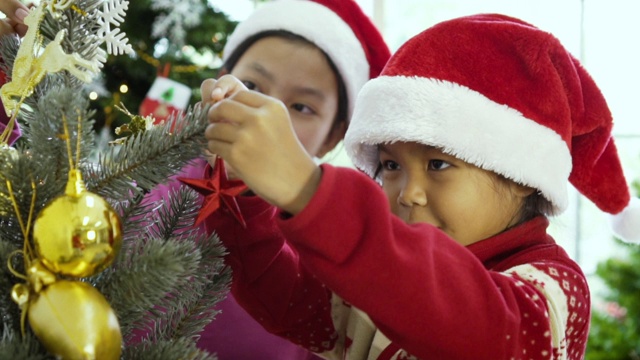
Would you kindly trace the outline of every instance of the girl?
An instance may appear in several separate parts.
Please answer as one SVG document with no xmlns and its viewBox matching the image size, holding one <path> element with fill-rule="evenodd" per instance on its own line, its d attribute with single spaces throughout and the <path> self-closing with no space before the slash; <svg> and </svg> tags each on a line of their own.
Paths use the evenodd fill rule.
<svg viewBox="0 0 640 360">
<path fill-rule="evenodd" d="M 342 140 L 353 110 L 356 94 L 368 79 L 377 76 L 390 56 L 389 50 L 378 31 L 353 0 L 282 0 L 265 4 L 237 26 L 225 45 L 223 71 L 239 78 L 247 87 L 280 100 L 292 121 L 296 137 L 310 156 L 321 158 Z M 313 356 L 307 351 L 267 332 L 257 323 L 230 296 L 217 307 L 221 311 L 213 322 L 206 327 L 198 343 L 200 347 L 216 354 L 220 360 L 263 359 L 306 359 Z M 212 175 L 215 171 L 202 160 L 185 170 L 182 177 L 201 180 Z M 204 102 L 220 100 L 224 94 L 220 92 L 212 92 L 215 82 L 212 78 L 202 84 L 202 97 Z M 239 224 L 233 217 L 231 223 L 215 225 L 212 231 L 233 234 Z M 169 188 L 180 185 L 175 183 L 160 187 L 149 200 L 164 196 Z M 244 212 L 244 202 L 250 203 L 259 200 L 249 196 L 238 199 Z M 216 212 L 208 219 L 214 223 L 219 216 L 227 219 L 223 212 Z M 186 184 L 195 182 L 183 178 Z M 203 209 L 201 215 L 206 216 L 207 210 Z M 255 226 L 249 222 L 247 228 Z"/>
<path fill-rule="evenodd" d="M 605 212 L 625 218 L 618 234 L 630 240 L 640 236 L 638 207 L 631 209 L 630 196 L 611 136 L 612 119 L 604 98 L 590 76 L 553 36 L 519 20 L 501 15 L 478 15 L 449 20 L 422 32 L 402 46 L 385 67 L 380 77 L 369 82 L 362 90 L 344 143 L 353 161 L 365 173 L 377 179 L 382 187 L 356 171 L 315 164 L 294 140 L 285 109 L 272 98 L 250 91 L 236 91 L 211 109 L 206 133 L 210 150 L 222 156 L 255 193 L 281 210 L 275 214 L 259 203 L 243 213 L 255 225 L 246 231 L 266 232 L 272 236 L 219 234 L 229 251 L 227 261 L 234 269 L 233 291 L 238 301 L 266 327 L 331 359 L 583 359 L 589 325 L 590 299 L 586 279 L 578 267 L 547 233 L 548 216 L 562 212 L 567 204 L 567 179 Z M 224 83 L 221 91 L 232 87 Z"/>
</svg>

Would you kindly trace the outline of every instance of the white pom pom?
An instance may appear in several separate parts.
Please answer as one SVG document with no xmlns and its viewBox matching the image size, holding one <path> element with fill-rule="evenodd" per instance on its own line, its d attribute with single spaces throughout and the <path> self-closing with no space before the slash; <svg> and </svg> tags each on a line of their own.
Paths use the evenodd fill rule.
<svg viewBox="0 0 640 360">
<path fill-rule="evenodd" d="M 628 206 L 620 213 L 611 216 L 611 224 L 613 231 L 617 237 L 626 242 L 631 242 L 640 243 L 640 199 L 636 198 L 632 198 Z"/>
</svg>

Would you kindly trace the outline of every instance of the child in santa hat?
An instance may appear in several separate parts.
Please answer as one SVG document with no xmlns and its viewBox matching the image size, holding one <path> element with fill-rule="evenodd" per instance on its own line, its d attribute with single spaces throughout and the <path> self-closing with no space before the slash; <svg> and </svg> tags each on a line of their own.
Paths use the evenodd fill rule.
<svg viewBox="0 0 640 360">
<path fill-rule="evenodd" d="M 230 251 L 226 261 L 235 269 L 233 293 L 261 324 L 330 358 L 367 359 L 583 359 L 589 327 L 590 297 L 587 282 L 580 268 L 547 233 L 548 217 L 562 212 L 567 207 L 569 182 L 604 211 L 616 215 L 618 235 L 628 240 L 640 239 L 640 207 L 633 205 L 611 134 L 612 118 L 602 94 L 588 73 L 554 36 L 520 20 L 501 15 L 485 14 L 449 20 L 428 29 L 406 42 L 391 59 L 379 77 L 367 83 L 359 94 L 354 115 L 345 139 L 347 151 L 358 168 L 378 182 L 355 170 L 315 164 L 293 137 L 286 111 L 271 97 L 222 84 L 222 90 L 232 89 L 227 99 L 212 106 L 206 133 L 211 151 L 221 155 L 256 194 L 281 209 L 270 239 L 220 237 Z"/>
<path fill-rule="evenodd" d="M 367 80 L 378 75 L 390 56 L 390 52 L 381 35 L 370 20 L 353 0 L 281 0 L 265 4 L 238 25 L 229 38 L 223 53 L 223 72 L 234 75 L 250 88 L 278 99 L 283 103 L 292 122 L 296 138 L 311 157 L 321 158 L 342 140 L 353 111 L 356 95 Z M 275 359 L 282 360 L 316 358 L 306 350 L 268 332 L 252 318 L 229 296 L 216 307 L 221 311 L 213 322 L 206 327 L 198 342 L 198 346 L 217 354 L 219 359 Z M 199 220 L 207 218 L 211 230 L 221 237 L 242 238 L 257 240 L 270 238 L 275 227 L 273 219 L 278 210 L 255 196 L 241 196 L 236 199 L 240 210 L 235 217 L 225 212 L 225 207 L 211 214 L 211 209 L 203 208 Z M 207 165 L 204 160 L 199 160 L 180 175 L 181 180 L 191 185 L 206 182 L 219 170 Z M 221 94 L 212 92 L 215 79 L 204 81 L 202 88 L 203 102 L 216 102 Z M 164 196 L 179 184 L 174 182 L 157 189 L 149 198 L 150 202 Z M 243 276 L 238 269 L 233 276 Z M 272 285 L 275 290 L 279 285 L 277 280 Z"/>
</svg>

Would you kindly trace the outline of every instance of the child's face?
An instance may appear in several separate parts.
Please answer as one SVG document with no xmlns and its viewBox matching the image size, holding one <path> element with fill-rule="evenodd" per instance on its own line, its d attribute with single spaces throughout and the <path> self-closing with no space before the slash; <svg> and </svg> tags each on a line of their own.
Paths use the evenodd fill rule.
<svg viewBox="0 0 640 360">
<path fill-rule="evenodd" d="M 476 167 L 432 147 L 415 143 L 395 143 L 380 146 L 381 180 L 393 212 L 408 223 L 429 223 L 441 229 L 459 243 L 466 245 L 485 239 L 503 231 L 517 223 L 523 200 L 533 190 L 500 178 L 493 173 Z"/>
<path fill-rule="evenodd" d="M 314 46 L 277 37 L 267 37 L 256 42 L 241 56 L 231 73 L 242 81 L 249 89 L 258 91 L 282 101 L 288 109 L 295 133 L 308 153 L 313 156 L 322 157 L 338 143 L 344 135 L 345 127 L 331 130 L 338 110 L 338 85 L 336 77 L 323 53 Z"/>
</svg>

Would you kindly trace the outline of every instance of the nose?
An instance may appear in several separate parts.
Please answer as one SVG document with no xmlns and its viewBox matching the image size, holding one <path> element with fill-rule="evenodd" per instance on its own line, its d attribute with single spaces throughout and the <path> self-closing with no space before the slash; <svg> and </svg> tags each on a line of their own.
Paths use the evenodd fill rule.
<svg viewBox="0 0 640 360">
<path fill-rule="evenodd" d="M 413 179 L 409 179 L 406 183 L 401 190 L 397 200 L 399 205 L 407 207 L 418 206 L 427 206 L 427 195 L 425 185 L 422 180 Z"/>
</svg>

